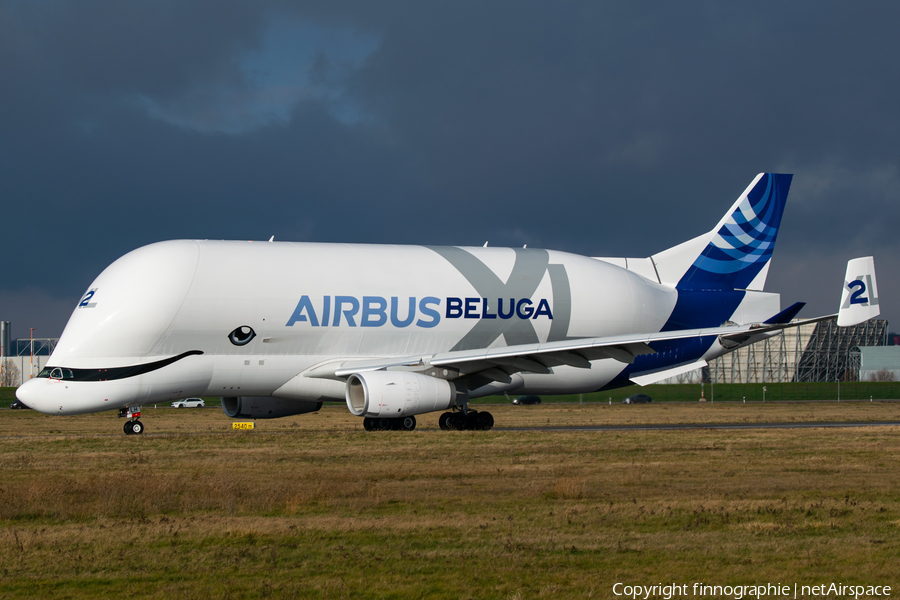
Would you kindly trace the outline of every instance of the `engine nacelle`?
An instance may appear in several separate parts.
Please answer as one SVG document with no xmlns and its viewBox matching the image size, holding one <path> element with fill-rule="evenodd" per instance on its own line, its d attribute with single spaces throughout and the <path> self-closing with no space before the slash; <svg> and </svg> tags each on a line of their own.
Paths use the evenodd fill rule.
<svg viewBox="0 0 900 600">
<path fill-rule="evenodd" d="M 313 412 L 318 411 L 322 405 L 321 401 L 298 400 L 269 397 L 221 397 L 221 403 L 224 414 L 231 418 L 243 418 L 262 419 L 277 418 Z"/>
<path fill-rule="evenodd" d="M 454 384 L 445 380 L 405 371 L 372 371 L 354 374 L 349 377 L 346 386 L 346 400 L 348 408 L 353 415 L 364 417 L 395 418 L 442 410 L 455 405 L 457 391 Z"/>
</svg>

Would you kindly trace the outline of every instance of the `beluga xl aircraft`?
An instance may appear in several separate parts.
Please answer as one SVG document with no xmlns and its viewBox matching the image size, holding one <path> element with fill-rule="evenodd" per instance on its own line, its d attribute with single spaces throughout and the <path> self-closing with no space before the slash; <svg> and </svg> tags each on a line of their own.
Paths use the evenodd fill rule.
<svg viewBox="0 0 900 600">
<path fill-rule="evenodd" d="M 781 309 L 780 296 L 763 290 L 792 175 L 764 173 L 758 175 L 714 227 L 705 234 L 646 258 L 593 258 L 545 249 L 179 240 L 159 242 L 135 250 L 116 260 L 96 278 L 77 305 L 45 369 L 16 390 L 19 400 L 46 414 L 69 415 L 117 409 L 126 417 L 125 434 L 143 433 L 140 406 L 195 396 L 221 396 L 224 413 L 231 418 L 275 418 L 317 411 L 325 400 L 342 400 L 367 429 L 415 429 L 417 415 L 439 411 L 441 429 L 491 429 L 494 421 L 489 412 L 471 409 L 469 400 L 499 393 L 574 394 L 654 382 L 705 366 L 709 360 L 797 325 L 834 317 L 794 320 L 804 303 Z M 879 315 L 873 258 L 850 260 L 837 325 L 851 325 Z"/>
</svg>

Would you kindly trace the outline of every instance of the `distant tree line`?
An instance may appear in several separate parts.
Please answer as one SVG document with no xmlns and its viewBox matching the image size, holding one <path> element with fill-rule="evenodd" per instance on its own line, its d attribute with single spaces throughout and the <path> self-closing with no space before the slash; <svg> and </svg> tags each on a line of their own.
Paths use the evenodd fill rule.
<svg viewBox="0 0 900 600">
<path fill-rule="evenodd" d="M 10 360 L 2 360 L 0 363 L 0 387 L 7 387 L 18 386 L 21 381 L 19 367 Z"/>
<path fill-rule="evenodd" d="M 894 371 L 887 369 L 882 369 L 868 375 L 868 381 L 875 382 L 886 382 L 895 381 Z"/>
</svg>

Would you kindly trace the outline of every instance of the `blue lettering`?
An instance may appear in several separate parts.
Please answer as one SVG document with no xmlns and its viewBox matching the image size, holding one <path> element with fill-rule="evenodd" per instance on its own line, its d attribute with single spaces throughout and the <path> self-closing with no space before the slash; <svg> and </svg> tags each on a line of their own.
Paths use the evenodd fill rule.
<svg viewBox="0 0 900 600">
<path fill-rule="evenodd" d="M 448 297 L 447 300 L 446 315 L 445 313 L 446 318 L 460 318 L 462 315 L 462 300 L 459 298 L 454 298 Z"/>
<path fill-rule="evenodd" d="M 494 319 L 498 316 L 495 314 L 490 314 L 488 311 L 488 299 L 484 298 L 482 305 L 482 310 L 481 319 Z"/>
<path fill-rule="evenodd" d="M 855 280 L 846 285 L 850 290 L 857 289 L 850 295 L 850 304 L 860 304 L 864 305 L 868 303 L 868 298 L 861 295 L 866 292 L 866 284 L 861 280 Z"/>
<path fill-rule="evenodd" d="M 95 292 L 94 290 L 90 290 L 84 297 L 79 305 L 79 307 L 87 307 L 89 303 L 89 301 L 93 296 Z"/>
<path fill-rule="evenodd" d="M 398 316 L 398 309 L 399 301 L 398 297 L 391 297 L 391 314 L 390 316 L 392 325 L 399 328 L 403 328 L 409 326 L 415 317 L 416 303 L 415 297 L 409 297 L 409 305 L 407 318 L 405 320 L 401 321 Z"/>
<path fill-rule="evenodd" d="M 512 297 L 510 300 L 509 311 L 507 314 L 504 314 L 502 306 L 503 306 L 503 298 L 498 299 L 498 314 L 501 319 L 508 319 L 512 317 L 515 311 L 515 301 Z"/>
<path fill-rule="evenodd" d="M 304 294 L 298 303 L 286 325 L 287 326 L 291 326 L 296 322 L 306 322 L 308 319 L 312 326 L 318 327 L 319 325 L 318 319 L 310 300 L 308 296 Z M 304 311 L 307 313 L 304 315 Z"/>
<path fill-rule="evenodd" d="M 549 305 L 546 299 L 541 299 L 533 317 L 535 319 L 542 315 L 547 315 L 552 321 L 553 317 Z"/>
<path fill-rule="evenodd" d="M 473 319 L 478 318 L 477 305 L 481 299 L 479 298 L 465 298 L 465 313 L 464 318 L 469 319 Z"/>
<path fill-rule="evenodd" d="M 434 327 L 439 323 L 440 315 L 438 311 L 427 306 L 431 304 L 439 307 L 440 299 L 433 297 L 424 297 L 419 303 L 419 311 L 424 315 L 432 318 L 432 321 L 424 321 L 420 318 L 415 325 L 425 328 L 430 328 Z"/>
<path fill-rule="evenodd" d="M 387 316 L 386 312 L 387 306 L 387 301 L 382 297 L 364 296 L 362 303 L 362 311 L 361 327 L 379 327 L 384 325 L 387 321 Z M 371 318 L 375 316 L 375 321 Z"/>
<path fill-rule="evenodd" d="M 331 301 L 331 296 L 324 296 L 324 303 L 322 325 L 327 327 L 329 322 L 330 317 Z"/>
<path fill-rule="evenodd" d="M 517 316 L 521 319 L 528 319 L 531 317 L 534 310 L 531 305 L 532 305 L 532 301 L 527 298 L 523 298 L 517 303 L 516 308 L 516 312 Z M 524 313 L 522 308 L 525 304 Z"/>
<path fill-rule="evenodd" d="M 347 321 L 347 322 L 350 327 L 357 327 L 353 317 L 359 312 L 360 305 L 359 300 L 351 296 L 335 296 L 335 310 L 333 326 L 339 327 L 342 311 Z M 349 304 L 350 308 L 346 309 L 342 309 L 344 304 Z"/>
<path fill-rule="evenodd" d="M 419 299 L 417 312 L 417 297 L 407 297 L 406 302 L 395 296 L 390 297 L 390 301 L 381 296 L 364 296 L 360 298 L 352 296 L 334 296 L 324 296 L 321 321 L 308 295 L 303 295 L 287 322 L 286 326 L 292 326 L 298 322 L 309 322 L 312 327 L 339 327 L 343 318 L 349 327 L 382 327 L 388 323 L 397 328 L 404 328 L 414 324 L 419 327 L 429 328 L 437 326 L 441 321 L 440 298 L 430 296 Z M 510 319 L 514 314 L 521 319 L 536 319 L 542 316 L 554 319 L 548 299 L 539 299 L 536 309 L 532 299 L 498 298 L 495 313 L 490 305 L 493 300 L 478 297 L 472 298 L 446 297 L 445 318 L 486 319 Z M 854 303 L 865 302 L 865 285 L 859 280 L 847 285 L 854 293 L 852 297 Z M 405 317 L 400 317 L 401 303 L 407 304 Z M 333 322 L 328 323 L 333 312 Z M 503 311 L 507 304 L 508 312 Z"/>
</svg>

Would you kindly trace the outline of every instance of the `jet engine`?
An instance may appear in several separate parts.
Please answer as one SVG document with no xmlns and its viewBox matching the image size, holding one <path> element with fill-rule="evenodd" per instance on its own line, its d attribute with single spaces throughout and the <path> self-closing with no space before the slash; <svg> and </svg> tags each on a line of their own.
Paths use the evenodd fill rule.
<svg viewBox="0 0 900 600">
<path fill-rule="evenodd" d="M 269 397 L 221 397 L 222 409 L 226 416 L 233 418 L 243 418 L 262 419 L 277 418 L 313 412 L 318 411 L 322 405 L 321 401 L 298 400 Z"/>
<path fill-rule="evenodd" d="M 346 386 L 346 400 L 348 408 L 353 415 L 364 417 L 397 418 L 447 409 L 456 404 L 457 391 L 454 384 L 445 380 L 405 371 L 372 371 L 353 374 L 349 377 Z"/>
</svg>

